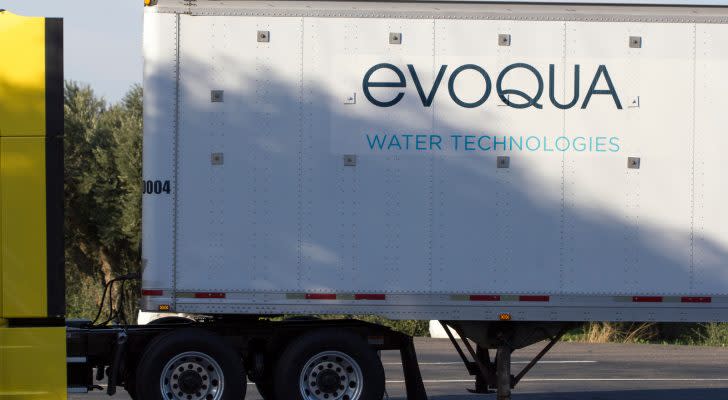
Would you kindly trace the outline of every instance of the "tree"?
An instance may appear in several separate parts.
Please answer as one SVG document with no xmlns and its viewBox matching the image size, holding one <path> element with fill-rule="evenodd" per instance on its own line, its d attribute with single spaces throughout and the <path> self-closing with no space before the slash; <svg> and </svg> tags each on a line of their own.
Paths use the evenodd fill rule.
<svg viewBox="0 0 728 400">
<path fill-rule="evenodd" d="M 142 89 L 135 85 L 120 103 L 109 106 L 95 95 L 90 87 L 68 82 L 65 88 L 65 203 L 66 221 L 65 225 L 67 298 L 68 314 L 75 317 L 90 317 L 96 311 L 103 285 L 112 278 L 132 272 L 139 272 L 140 264 L 141 145 L 142 129 Z M 127 300 L 126 314 L 133 319 L 139 283 L 132 283 L 125 288 Z"/>
</svg>

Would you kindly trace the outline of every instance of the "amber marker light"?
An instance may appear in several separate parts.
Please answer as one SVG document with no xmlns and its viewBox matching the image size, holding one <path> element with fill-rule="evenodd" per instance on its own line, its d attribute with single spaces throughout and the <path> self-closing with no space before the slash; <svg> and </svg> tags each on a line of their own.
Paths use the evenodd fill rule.
<svg viewBox="0 0 728 400">
<path fill-rule="evenodd" d="M 511 315 L 508 313 L 502 313 L 499 315 L 499 319 L 502 321 L 510 321 L 511 319 Z"/>
<path fill-rule="evenodd" d="M 160 310 L 158 311 L 169 311 L 170 309 L 170 305 L 165 304 L 163 305 L 159 305 L 158 309 Z"/>
</svg>

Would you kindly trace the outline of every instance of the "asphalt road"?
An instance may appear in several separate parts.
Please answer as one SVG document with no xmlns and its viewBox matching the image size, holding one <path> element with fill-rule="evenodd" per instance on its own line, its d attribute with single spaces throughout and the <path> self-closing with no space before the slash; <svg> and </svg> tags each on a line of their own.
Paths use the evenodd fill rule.
<svg viewBox="0 0 728 400">
<path fill-rule="evenodd" d="M 728 348 L 693 347 L 687 346 L 560 343 L 527 375 L 514 392 L 513 400 L 728 400 Z M 468 375 L 448 341 L 441 339 L 417 339 L 416 344 L 420 365 L 430 400 L 456 400 L 495 399 L 495 395 L 471 395 L 465 389 L 473 386 L 472 378 Z M 390 399 L 405 399 L 403 378 L 398 352 L 383 352 L 382 357 L 387 376 L 387 390 Z M 513 358 L 515 374 L 540 348 L 540 344 L 513 353 Z M 108 398 L 105 394 L 98 392 L 94 394 L 69 396 L 74 400 L 86 400 Z M 249 385 L 246 400 L 261 400 L 253 384 Z M 130 399 L 122 389 L 113 399 L 122 400 Z"/>
</svg>

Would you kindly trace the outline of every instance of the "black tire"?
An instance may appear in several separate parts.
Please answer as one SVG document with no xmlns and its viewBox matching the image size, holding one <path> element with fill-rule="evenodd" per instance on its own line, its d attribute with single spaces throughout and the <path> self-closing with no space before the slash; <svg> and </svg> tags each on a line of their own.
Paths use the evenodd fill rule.
<svg viewBox="0 0 728 400">
<path fill-rule="evenodd" d="M 316 356 L 326 352 L 336 352 L 344 354 L 357 364 L 361 373 L 362 381 L 358 382 L 347 379 L 347 387 L 351 384 L 360 387 L 360 393 L 347 400 L 381 400 L 384 394 L 385 386 L 385 376 L 383 366 L 377 354 L 364 339 L 354 334 L 339 330 L 331 330 L 327 329 L 312 332 L 304 335 L 289 344 L 276 364 L 273 379 L 276 399 L 295 400 L 307 400 L 316 398 L 312 394 L 308 397 L 304 397 L 300 388 L 302 384 L 302 373 Z M 325 377 L 323 371 L 315 381 L 308 381 L 308 385 L 324 382 Z M 340 378 L 334 369 L 325 369 L 333 376 Z M 337 358 L 333 363 L 335 368 L 342 359 Z M 340 391 L 336 394 L 332 393 L 330 397 L 335 398 L 341 395 Z M 348 377 L 354 375 L 341 372 Z M 345 366 L 347 361 L 340 365 Z M 335 390 L 329 386 L 329 390 Z M 323 387 L 320 383 L 319 388 Z"/>
<path fill-rule="evenodd" d="M 274 389 L 274 385 L 270 382 L 256 382 L 255 385 L 261 397 L 265 400 L 275 400 Z"/>
<path fill-rule="evenodd" d="M 127 392 L 128 395 L 131 400 L 138 400 L 138 395 L 137 397 L 136 388 L 135 375 L 134 373 L 134 377 L 127 377 L 127 379 L 124 387 Z"/>
<path fill-rule="evenodd" d="M 196 387 L 205 399 L 207 391 L 218 390 L 220 400 L 239 400 L 244 399 L 247 386 L 247 381 L 241 356 L 219 336 L 205 330 L 194 328 L 181 328 L 158 336 L 149 343 L 138 364 L 136 375 L 136 396 L 138 400 L 170 400 L 167 394 L 163 393 L 161 388 L 163 371 L 167 363 L 184 353 L 201 353 L 201 357 L 197 358 L 193 355 L 182 359 L 181 363 L 190 365 L 189 377 L 182 376 L 189 371 L 174 375 L 179 381 L 179 393 L 183 393 L 183 379 L 188 378 L 185 382 L 187 386 L 186 390 L 192 390 Z M 209 365 L 209 360 L 214 361 L 219 369 Z M 193 362 L 196 367 L 203 367 L 207 364 L 212 369 L 204 368 L 192 368 Z M 176 394 L 172 399 L 186 398 L 186 393 L 182 398 Z M 216 375 L 223 379 L 215 379 Z"/>
</svg>

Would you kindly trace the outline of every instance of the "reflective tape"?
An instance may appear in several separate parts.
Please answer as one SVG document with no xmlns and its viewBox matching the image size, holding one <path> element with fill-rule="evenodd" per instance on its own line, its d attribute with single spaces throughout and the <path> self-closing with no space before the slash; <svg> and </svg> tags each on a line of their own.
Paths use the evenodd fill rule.
<svg viewBox="0 0 728 400">
<path fill-rule="evenodd" d="M 355 300 L 372 300 L 381 301 L 386 300 L 386 295 L 384 294 L 355 294 L 354 297 Z"/>
<path fill-rule="evenodd" d="M 519 296 L 519 301 L 526 302 L 548 302 L 550 298 L 548 297 L 550 296 L 540 295 L 521 295 L 523 296 Z"/>
<path fill-rule="evenodd" d="M 226 293 L 216 292 L 196 292 L 198 293 L 194 293 L 194 298 L 201 299 L 221 299 L 226 297 Z"/>
<path fill-rule="evenodd" d="M 305 295 L 305 299 L 310 300 L 334 300 L 338 299 L 336 294 L 326 293 L 309 293 Z"/>
<path fill-rule="evenodd" d="M 681 297 L 681 302 L 684 303 L 710 303 L 712 302 L 712 298 L 710 297 Z"/>
<path fill-rule="evenodd" d="M 663 297 L 661 296 L 633 296 L 632 298 L 632 302 L 641 302 L 654 303 L 663 302 Z"/>
<path fill-rule="evenodd" d="M 470 295 L 469 298 L 470 301 L 499 301 L 501 300 L 501 296 L 497 295 Z"/>
</svg>

